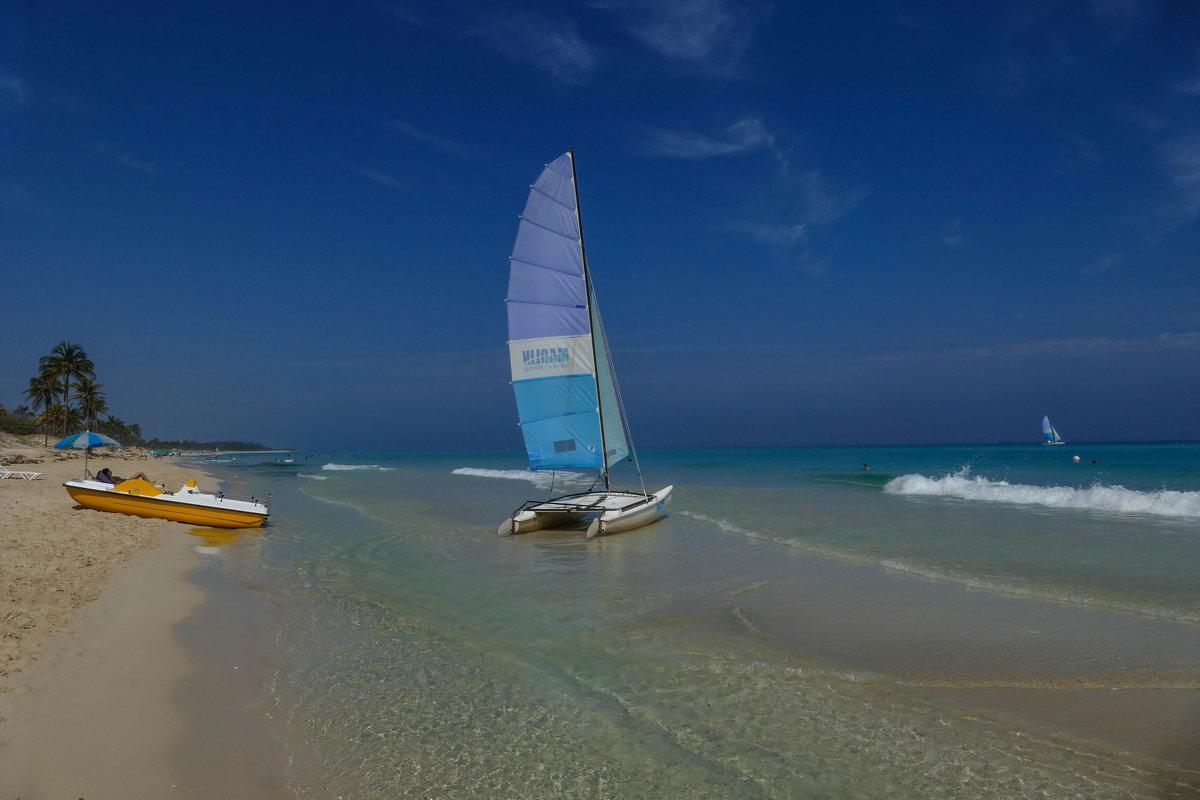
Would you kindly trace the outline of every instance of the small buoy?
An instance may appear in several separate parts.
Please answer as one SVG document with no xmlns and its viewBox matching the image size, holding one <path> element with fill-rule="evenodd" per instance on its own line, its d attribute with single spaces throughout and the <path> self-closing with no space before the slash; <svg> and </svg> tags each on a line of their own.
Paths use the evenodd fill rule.
<svg viewBox="0 0 1200 800">
<path fill-rule="evenodd" d="M 1080 457 L 1077 455 L 1073 457 L 1073 461 L 1076 462 L 1080 462 Z"/>
</svg>

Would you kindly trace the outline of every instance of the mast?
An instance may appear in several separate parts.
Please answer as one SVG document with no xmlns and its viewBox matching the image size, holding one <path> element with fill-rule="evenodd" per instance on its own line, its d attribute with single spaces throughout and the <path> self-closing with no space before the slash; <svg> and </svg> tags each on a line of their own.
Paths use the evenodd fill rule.
<svg viewBox="0 0 1200 800">
<path fill-rule="evenodd" d="M 580 207 L 578 186 L 573 147 L 567 149 L 570 155 L 572 174 L 572 184 L 575 195 L 575 210 L 579 232 L 585 284 L 587 309 L 594 367 L 593 374 L 595 385 L 601 437 L 602 463 L 602 473 L 606 492 L 610 489 L 608 451 L 599 376 L 599 356 L 596 339 L 597 334 L 593 322 L 593 310 L 592 305 L 593 295 L 592 286 L 584 242 L 582 220 Z"/>
</svg>

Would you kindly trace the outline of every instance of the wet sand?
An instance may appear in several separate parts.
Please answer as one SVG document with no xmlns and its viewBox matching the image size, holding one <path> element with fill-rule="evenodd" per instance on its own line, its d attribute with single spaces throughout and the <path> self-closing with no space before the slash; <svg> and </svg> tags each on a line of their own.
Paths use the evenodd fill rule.
<svg viewBox="0 0 1200 800">
<path fill-rule="evenodd" d="M 190 671 L 176 686 L 173 697 L 188 725 L 175 742 L 172 755 L 175 775 L 196 796 L 228 799 L 281 800 L 296 797 L 285 784 L 284 720 L 276 719 L 270 701 L 275 669 L 268 656 L 282 625 L 282 612 L 265 594 L 229 582 L 220 564 L 224 548 L 237 546 L 237 537 L 251 537 L 258 533 L 245 530 L 216 543 L 210 538 L 201 545 L 205 563 L 191 572 L 188 579 L 204 592 L 204 601 L 187 619 L 175 626 L 176 640 L 189 658 Z M 292 745 L 291 752 L 304 752 L 299 745 Z"/>
<path fill-rule="evenodd" d="M 1200 639 L 1194 626 L 1120 613 L 993 594 L 891 573 L 878 568 L 840 564 L 821 558 L 794 558 L 786 577 L 764 581 L 730 594 L 740 622 L 783 647 L 899 685 L 924 696 L 1008 721 L 1037 735 L 1073 738 L 1122 752 L 1127 762 L 1162 761 L 1167 771 L 1200 792 Z"/>
<path fill-rule="evenodd" d="M 117 797 L 128 798 L 211 797 L 282 798 L 282 748 L 269 734 L 262 697 L 272 673 L 265 656 L 276 622 L 263 600 L 220 579 L 218 569 L 204 567 L 206 530 L 168 521 L 139 518 L 81 508 L 70 499 L 61 483 L 83 474 L 83 454 L 46 450 L 28 441 L 4 440 L 0 454 L 14 468 L 46 473 L 40 480 L 0 480 L 0 797 Z M 88 469 L 110 466 L 121 476 L 143 470 L 156 482 L 172 487 L 197 476 L 202 489 L 217 489 L 215 482 L 188 464 L 101 452 L 89 458 Z"/>
</svg>

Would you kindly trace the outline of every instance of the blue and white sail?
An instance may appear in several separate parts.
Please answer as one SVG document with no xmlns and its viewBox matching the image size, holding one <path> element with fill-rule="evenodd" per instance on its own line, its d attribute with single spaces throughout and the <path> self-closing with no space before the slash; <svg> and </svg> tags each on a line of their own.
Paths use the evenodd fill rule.
<svg viewBox="0 0 1200 800">
<path fill-rule="evenodd" d="M 510 366 L 520 421 L 531 469 L 598 468 L 604 471 L 607 485 L 608 466 L 629 454 L 625 430 L 585 256 L 572 153 L 568 152 L 546 166 L 529 193 L 511 256 L 507 302 Z"/>
<path fill-rule="evenodd" d="M 1048 415 L 1043 418 L 1042 428 L 1044 439 L 1043 444 L 1062 444 L 1063 442 L 1058 433 L 1051 424 Z"/>
</svg>

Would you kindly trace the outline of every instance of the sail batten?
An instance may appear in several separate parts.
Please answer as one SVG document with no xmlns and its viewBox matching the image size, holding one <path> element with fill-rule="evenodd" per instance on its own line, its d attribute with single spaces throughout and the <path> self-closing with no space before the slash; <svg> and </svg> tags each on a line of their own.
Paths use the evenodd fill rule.
<svg viewBox="0 0 1200 800">
<path fill-rule="evenodd" d="M 532 269 L 544 270 L 548 272 L 565 275 L 576 275 L 572 271 L 556 267 L 542 264 L 538 264 L 527 261 L 519 261 L 515 259 L 509 259 L 512 263 Z"/>
<path fill-rule="evenodd" d="M 535 305 L 546 306 L 556 306 L 564 308 L 579 309 L 585 309 L 586 306 L 579 304 L 553 303 L 534 301 L 514 300 L 510 298 L 507 302 L 515 304 Z"/>
<path fill-rule="evenodd" d="M 544 230 L 552 235 L 560 237 L 571 241 L 575 241 L 570 234 L 554 230 L 553 228 L 540 224 L 536 221 L 521 217 L 521 220 L 530 224 L 532 226 Z"/>
</svg>

